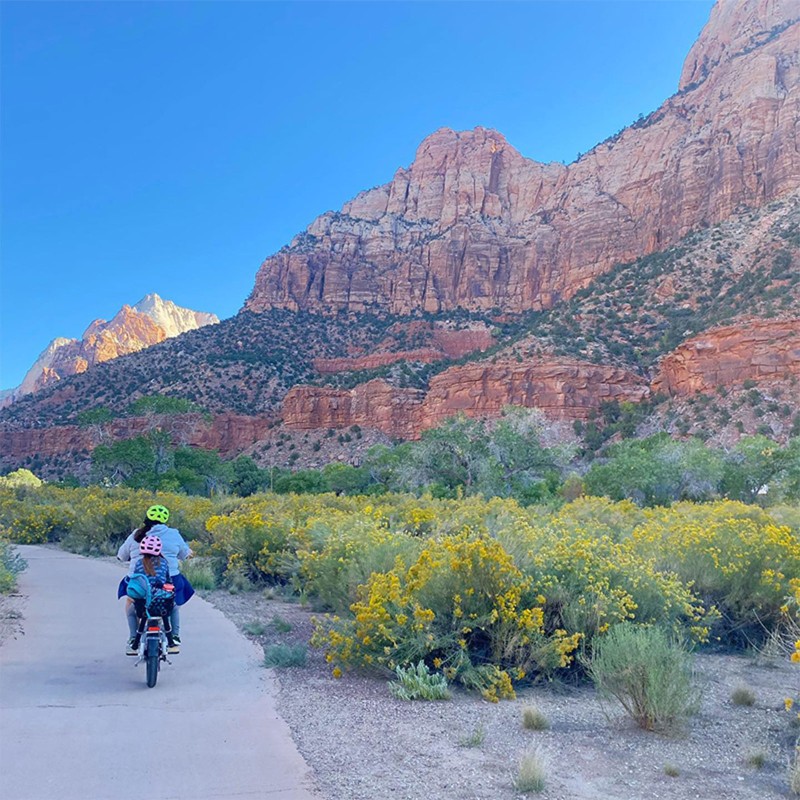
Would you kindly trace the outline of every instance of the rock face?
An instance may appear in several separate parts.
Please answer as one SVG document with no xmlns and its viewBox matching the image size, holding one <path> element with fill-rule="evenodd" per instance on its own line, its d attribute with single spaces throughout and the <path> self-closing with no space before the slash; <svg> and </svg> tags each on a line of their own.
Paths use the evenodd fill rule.
<svg viewBox="0 0 800 800">
<path fill-rule="evenodd" d="M 22 396 L 38 390 L 67 376 L 81 373 L 98 363 L 136 352 L 187 331 L 220 322 L 215 315 L 182 308 L 169 301 L 165 301 L 156 294 L 149 294 L 134 306 L 125 305 L 110 322 L 99 319 L 91 323 L 80 339 L 55 338 L 42 353 L 26 375 L 19 387 L 11 391 L 4 403 L 14 402 Z"/>
<path fill-rule="evenodd" d="M 541 408 L 550 418 L 565 420 L 585 419 L 605 401 L 640 401 L 649 395 L 649 388 L 643 379 L 623 369 L 580 362 L 544 361 L 536 364 L 503 363 L 493 364 L 479 363 L 453 367 L 432 378 L 428 392 L 411 389 L 398 389 L 379 379 L 345 390 L 322 387 L 296 386 L 285 396 L 282 413 L 286 427 L 292 429 L 343 428 L 355 425 L 377 429 L 392 437 L 418 438 L 422 430 L 437 426 L 447 418 L 462 413 L 472 417 L 498 417 L 505 405 Z"/>
<path fill-rule="evenodd" d="M 570 420 L 585 419 L 604 402 L 613 400 L 638 402 L 650 395 L 646 380 L 631 372 L 617 367 L 563 360 L 553 361 L 544 360 L 533 364 L 510 362 L 493 364 L 479 363 L 451 368 L 433 378 L 423 404 L 420 423 L 422 428 L 435 427 L 448 417 L 460 412 L 476 417 L 498 417 L 504 406 L 511 405 L 542 409 L 551 419 Z"/>
<path fill-rule="evenodd" d="M 720 327 L 688 340 L 662 359 L 657 376 L 653 382 L 653 391 L 682 396 L 712 391 L 718 386 L 729 387 L 750 380 L 761 382 L 777 381 L 800 375 L 800 318 L 783 321 L 759 320 L 746 321 L 739 325 Z"/>
<path fill-rule="evenodd" d="M 223 457 L 234 456 L 256 441 L 264 437 L 272 419 L 266 417 L 254 417 L 232 414 L 217 415 L 209 422 L 200 414 L 173 415 L 161 421 L 139 417 L 119 419 L 105 425 L 84 427 L 74 426 L 57 426 L 46 428 L 32 428 L 11 430 L 0 428 L 0 452 L 10 463 L 23 456 L 32 455 L 48 457 L 86 449 L 90 451 L 101 442 L 131 438 L 146 433 L 156 425 L 170 433 L 174 443 L 218 450 Z"/>
<path fill-rule="evenodd" d="M 419 413 L 424 395 L 420 390 L 395 388 L 382 379 L 375 379 L 349 390 L 342 390 L 325 387 L 295 386 L 288 392 L 283 401 L 282 414 L 285 426 L 290 429 L 309 430 L 320 428 L 344 428 L 356 425 L 377 429 L 391 436 L 414 439 L 419 433 Z"/>
<path fill-rule="evenodd" d="M 398 170 L 390 183 L 360 194 L 338 213 L 324 213 L 285 248 L 262 264 L 245 308 L 256 313 L 273 307 L 324 310 L 382 308 L 402 315 L 417 309 L 441 311 L 458 307 L 516 312 L 550 306 L 618 263 L 667 247 L 695 227 L 724 220 L 740 206 L 756 207 L 796 189 L 800 181 L 800 9 L 796 0 L 720 0 L 685 63 L 679 91 L 653 113 L 605 142 L 569 166 L 537 163 L 521 156 L 499 133 L 481 128 L 459 133 L 443 128 L 423 141 L 410 168 Z"/>
<path fill-rule="evenodd" d="M 409 323 L 397 323 L 390 328 L 387 336 L 377 347 L 375 351 L 368 354 L 356 354 L 347 358 L 320 358 L 313 360 L 314 368 L 323 375 L 352 371 L 372 370 L 400 361 L 412 361 L 429 363 L 446 358 L 456 359 L 473 352 L 487 350 L 494 342 L 493 332 L 483 323 L 472 323 L 465 327 L 455 327 L 442 322 L 426 323 L 419 320 Z M 420 346 L 405 350 L 404 343 L 410 341 Z"/>
</svg>

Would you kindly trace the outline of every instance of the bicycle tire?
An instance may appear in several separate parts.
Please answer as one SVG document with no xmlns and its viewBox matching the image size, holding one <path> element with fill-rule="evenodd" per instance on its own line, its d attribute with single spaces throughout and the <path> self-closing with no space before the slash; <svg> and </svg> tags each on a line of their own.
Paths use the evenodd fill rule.
<svg viewBox="0 0 800 800">
<path fill-rule="evenodd" d="M 159 660 L 160 654 L 159 649 L 159 640 L 152 638 L 147 640 L 145 653 L 146 669 L 146 683 L 149 688 L 155 687 L 157 680 L 159 668 Z"/>
</svg>

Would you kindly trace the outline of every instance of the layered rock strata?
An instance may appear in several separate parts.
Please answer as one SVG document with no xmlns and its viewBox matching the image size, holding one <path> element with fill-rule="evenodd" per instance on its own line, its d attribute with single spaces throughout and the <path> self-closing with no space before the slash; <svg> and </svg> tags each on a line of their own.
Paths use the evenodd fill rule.
<svg viewBox="0 0 800 800">
<path fill-rule="evenodd" d="M 656 111 L 601 144 L 569 166 L 537 163 L 523 157 L 497 132 L 481 128 L 459 133 L 444 128 L 423 141 L 410 168 L 398 170 L 390 183 L 362 193 L 336 213 L 323 214 L 285 248 L 262 264 L 245 308 L 257 312 L 275 307 L 324 311 L 384 309 L 396 314 L 454 309 L 521 311 L 548 307 L 561 298 L 568 297 L 614 265 L 669 246 L 695 227 L 724 220 L 741 206 L 756 207 L 795 190 L 800 183 L 800 5 L 794 0 L 720 0 L 686 61 L 678 91 Z"/>
<path fill-rule="evenodd" d="M 296 385 L 285 397 L 282 410 L 284 424 L 291 429 L 344 428 L 353 425 L 374 428 L 392 437 L 418 438 L 422 430 L 437 426 L 447 418 L 460 413 L 473 417 L 496 417 L 506 405 L 541 408 L 550 418 L 565 420 L 585 419 L 604 402 L 613 400 L 639 402 L 648 396 L 649 388 L 643 379 L 624 369 L 579 362 L 560 361 L 533 364 L 503 363 L 492 364 L 480 363 L 453 367 L 432 378 L 428 391 L 395 388 L 380 378 L 347 390 Z"/>
<path fill-rule="evenodd" d="M 0 429 L 0 455 L 10 463 L 16 463 L 27 456 L 51 457 L 70 452 L 90 451 L 103 442 L 129 439 L 146 433 L 156 427 L 170 433 L 173 443 L 218 450 L 223 457 L 235 456 L 255 442 L 263 439 L 272 422 L 272 418 L 227 414 L 216 415 L 210 422 L 201 414 L 171 415 L 163 420 L 141 417 L 122 418 L 107 424 L 83 427 L 66 425 L 43 428 Z"/>
<path fill-rule="evenodd" d="M 488 349 L 495 341 L 492 331 L 484 322 L 473 322 L 465 326 L 455 326 L 451 323 L 439 321 L 433 323 L 416 320 L 411 322 L 397 322 L 389 328 L 386 338 L 378 344 L 374 351 L 368 354 L 356 353 L 348 357 L 332 358 L 318 358 L 313 361 L 314 368 L 321 374 L 326 375 L 347 372 L 377 369 L 401 361 L 429 363 L 445 359 L 456 359 L 471 353 Z M 412 349 L 407 349 L 406 343 L 410 340 L 420 345 Z"/>
<path fill-rule="evenodd" d="M 800 375 L 800 318 L 782 321 L 764 320 L 746 320 L 737 325 L 722 327 L 708 331 L 685 342 L 661 360 L 653 386 L 654 391 L 681 396 L 713 391 L 719 386 L 728 387 L 741 384 L 748 380 L 759 382 L 780 381 Z"/>
</svg>

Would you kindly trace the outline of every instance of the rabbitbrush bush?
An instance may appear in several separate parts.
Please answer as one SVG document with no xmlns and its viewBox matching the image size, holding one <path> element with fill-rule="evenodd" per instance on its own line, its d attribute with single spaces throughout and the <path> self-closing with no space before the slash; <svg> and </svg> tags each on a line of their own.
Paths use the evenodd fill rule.
<svg viewBox="0 0 800 800">
<path fill-rule="evenodd" d="M 6 593 L 11 592 L 16 588 L 17 580 L 17 576 L 27 567 L 27 563 L 19 554 L 13 546 L 4 538 L 0 537 L 0 593 Z"/>
<path fill-rule="evenodd" d="M 613 627 L 609 633 L 596 643 L 593 655 L 589 663 L 589 672 L 601 696 L 614 697 L 639 726 L 647 730 L 668 731 L 675 729 L 696 708 L 699 698 L 694 682 L 691 656 L 682 645 L 662 629 L 625 624 Z"/>
<path fill-rule="evenodd" d="M 711 633 L 724 642 L 739 646 L 763 641 L 769 631 L 782 623 L 787 598 L 791 593 L 791 581 L 800 574 L 800 539 L 790 527 L 777 525 L 767 512 L 759 508 L 732 501 L 704 505 L 681 503 L 668 508 L 647 511 L 648 520 L 634 531 L 631 538 L 634 549 L 645 557 L 651 558 L 658 569 L 675 572 L 709 606 L 717 608 L 721 616 Z"/>
</svg>

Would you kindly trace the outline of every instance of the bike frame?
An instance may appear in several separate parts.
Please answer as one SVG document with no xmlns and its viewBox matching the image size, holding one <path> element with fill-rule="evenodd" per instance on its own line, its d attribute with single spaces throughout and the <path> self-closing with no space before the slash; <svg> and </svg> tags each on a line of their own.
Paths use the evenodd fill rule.
<svg viewBox="0 0 800 800">
<path fill-rule="evenodd" d="M 145 621 L 144 627 L 140 635 L 139 652 L 135 665 L 145 662 L 147 666 L 147 685 L 152 688 L 156 682 L 161 662 L 171 663 L 167 656 L 167 639 L 164 629 L 163 619 L 159 616 L 152 616 L 148 614 Z"/>
</svg>

